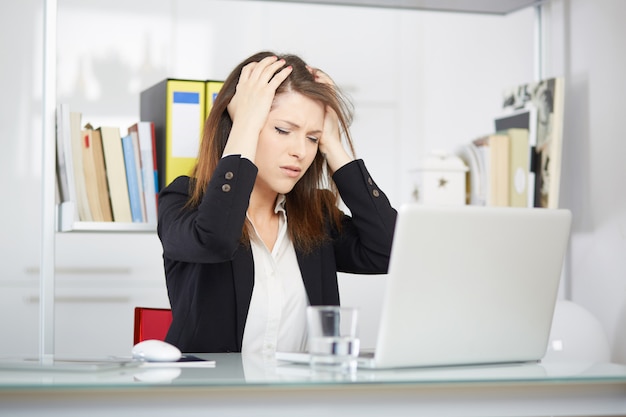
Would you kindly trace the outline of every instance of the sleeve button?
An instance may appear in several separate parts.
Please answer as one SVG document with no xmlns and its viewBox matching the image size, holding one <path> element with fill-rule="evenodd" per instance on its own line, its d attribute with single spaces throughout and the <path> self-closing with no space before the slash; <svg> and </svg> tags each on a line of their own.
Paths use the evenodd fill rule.
<svg viewBox="0 0 626 417">
<path fill-rule="evenodd" d="M 229 184 L 226 184 L 222 185 L 222 191 L 225 192 L 229 192 L 231 190 L 231 186 Z"/>
<path fill-rule="evenodd" d="M 373 196 L 375 197 L 379 197 L 380 194 L 378 190 L 377 191 L 376 189 L 372 191 Z"/>
<path fill-rule="evenodd" d="M 225 173 L 225 179 L 230 180 L 234 177 L 234 176 L 233 172 L 229 171 Z"/>
<path fill-rule="evenodd" d="M 373 185 L 373 181 L 370 176 L 367 180 L 367 181 L 369 185 Z"/>
</svg>

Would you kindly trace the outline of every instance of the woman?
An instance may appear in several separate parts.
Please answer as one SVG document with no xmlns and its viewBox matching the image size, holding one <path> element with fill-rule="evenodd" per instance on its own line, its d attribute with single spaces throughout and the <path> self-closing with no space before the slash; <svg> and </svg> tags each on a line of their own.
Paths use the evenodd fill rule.
<svg viewBox="0 0 626 417">
<path fill-rule="evenodd" d="M 278 56 L 270 52 L 261 52 L 247 59 L 236 67 L 225 81 L 206 122 L 197 164 L 191 177 L 179 177 L 160 192 L 158 234 L 163 246 L 166 280 L 173 318 L 166 340 L 186 352 L 251 352 L 272 355 L 276 350 L 299 351 L 306 349 L 306 305 L 339 305 L 337 271 L 356 273 L 386 273 L 396 215 L 387 198 L 371 179 L 362 161 L 353 159 L 341 143 L 343 136 L 352 152 L 352 144 L 348 130 L 351 115 L 345 102 L 328 76 L 293 55 Z M 351 218 L 336 207 L 340 196 L 350 210 Z"/>
</svg>

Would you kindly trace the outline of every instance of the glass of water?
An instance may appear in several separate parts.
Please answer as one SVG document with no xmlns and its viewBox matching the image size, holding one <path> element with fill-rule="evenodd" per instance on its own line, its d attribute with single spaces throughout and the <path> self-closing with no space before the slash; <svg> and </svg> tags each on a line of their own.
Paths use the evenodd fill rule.
<svg viewBox="0 0 626 417">
<path fill-rule="evenodd" d="M 355 369 L 359 351 L 360 342 L 358 336 L 358 309 L 351 307 L 329 306 L 310 306 L 307 310 L 308 334 L 309 351 L 311 359 L 311 365 L 316 368 L 345 369 Z"/>
</svg>

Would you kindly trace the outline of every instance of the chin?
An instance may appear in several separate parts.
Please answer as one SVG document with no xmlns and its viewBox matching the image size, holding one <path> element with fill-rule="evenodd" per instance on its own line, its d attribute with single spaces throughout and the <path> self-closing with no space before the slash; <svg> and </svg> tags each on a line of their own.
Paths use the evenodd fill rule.
<svg viewBox="0 0 626 417">
<path fill-rule="evenodd" d="M 273 188 L 277 193 L 282 194 L 286 194 L 292 191 L 295 186 L 296 182 L 291 182 L 287 184 L 286 183 L 278 184 L 274 187 Z"/>
<path fill-rule="evenodd" d="M 275 190 L 278 194 L 285 194 L 285 195 L 292 191 L 294 187 L 292 186 L 290 187 L 280 187 Z"/>
</svg>

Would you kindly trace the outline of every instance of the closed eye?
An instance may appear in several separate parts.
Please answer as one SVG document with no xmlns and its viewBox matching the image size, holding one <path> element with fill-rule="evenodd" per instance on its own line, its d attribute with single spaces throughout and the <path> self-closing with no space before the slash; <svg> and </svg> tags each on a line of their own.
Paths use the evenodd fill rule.
<svg viewBox="0 0 626 417">
<path fill-rule="evenodd" d="M 290 130 L 286 129 L 276 126 L 275 128 L 276 132 L 280 135 L 288 135 L 292 132 Z M 311 142 L 316 144 L 319 142 L 319 138 L 316 136 L 307 136 L 307 137 Z"/>
</svg>

